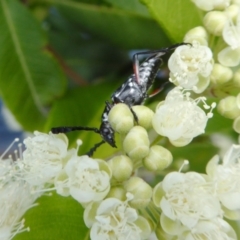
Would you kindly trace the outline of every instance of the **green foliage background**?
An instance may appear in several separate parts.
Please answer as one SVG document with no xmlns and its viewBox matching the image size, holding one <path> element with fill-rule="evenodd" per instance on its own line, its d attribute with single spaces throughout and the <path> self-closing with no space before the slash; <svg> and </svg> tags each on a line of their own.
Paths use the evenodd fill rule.
<svg viewBox="0 0 240 240">
<path fill-rule="evenodd" d="M 110 98 L 111 94 L 132 72 L 132 64 L 129 54 L 129 50 L 150 49 L 158 49 L 182 41 L 185 33 L 190 29 L 201 24 L 201 13 L 190 0 L 137 0 L 4 0 L 0 0 L 0 94 L 5 103 L 25 130 L 30 131 L 38 130 L 48 132 L 52 127 L 66 125 L 99 126 L 101 114 L 104 107 L 104 102 Z M 24 218 L 31 231 L 17 235 L 14 239 L 18 240 L 75 239 L 89 239 L 89 233 L 82 220 L 83 209 L 74 200 L 55 195 L 51 197 L 45 196 L 38 200 L 39 206 L 29 210 Z M 231 122 L 217 116 L 212 122 L 212 127 L 208 127 L 208 133 L 188 147 L 177 149 L 172 147 L 167 143 L 175 158 L 185 158 L 193 160 L 192 168 L 203 173 L 207 161 L 215 154 L 217 149 L 209 144 L 208 134 L 222 130 L 229 133 L 231 128 Z M 95 143 L 101 140 L 99 136 L 92 133 L 78 132 L 80 133 L 68 133 L 72 146 L 75 146 L 75 141 L 79 136 L 84 142 L 80 153 L 86 152 Z M 98 150 L 98 157 L 108 157 L 114 150 L 106 144 Z M 221 126 L 216 130 L 216 125 Z"/>
</svg>

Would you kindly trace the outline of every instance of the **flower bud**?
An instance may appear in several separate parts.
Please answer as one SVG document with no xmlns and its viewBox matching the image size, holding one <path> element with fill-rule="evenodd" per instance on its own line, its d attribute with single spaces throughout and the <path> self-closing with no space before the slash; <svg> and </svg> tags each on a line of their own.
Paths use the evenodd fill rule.
<svg viewBox="0 0 240 240">
<path fill-rule="evenodd" d="M 234 131 L 235 131 L 240 134 L 240 116 L 238 116 L 234 121 L 233 123 L 233 127 Z"/>
<path fill-rule="evenodd" d="M 225 9 L 224 13 L 225 13 L 227 17 L 231 18 L 234 22 L 236 21 L 239 13 L 239 6 L 236 4 L 232 4 L 227 8 Z"/>
<path fill-rule="evenodd" d="M 239 110 L 240 108 L 240 93 L 239 93 L 236 98 L 236 103 Z"/>
<path fill-rule="evenodd" d="M 222 34 L 223 29 L 227 20 L 227 19 L 226 15 L 222 12 L 218 11 L 211 11 L 206 14 L 203 20 L 203 23 L 207 30 L 212 34 L 216 36 L 221 36 Z"/>
<path fill-rule="evenodd" d="M 234 73 L 233 78 L 233 82 L 236 87 L 240 88 L 240 69 L 239 69 Z"/>
<path fill-rule="evenodd" d="M 143 105 L 137 105 L 132 107 L 133 110 L 136 114 L 138 118 L 138 124 L 146 129 L 148 129 L 152 127 L 152 118 L 154 114 L 154 112 L 149 108 Z"/>
<path fill-rule="evenodd" d="M 115 131 L 120 133 L 122 134 L 126 134 L 134 125 L 134 120 L 132 112 L 131 112 L 129 107 L 126 104 L 121 103 L 114 105 L 114 106 L 110 111 L 108 115 L 108 119 L 112 127 Z"/>
<path fill-rule="evenodd" d="M 152 189 L 150 185 L 148 184 L 142 179 L 138 177 L 132 177 L 125 183 L 125 187 L 124 185 L 126 191 L 131 193 L 134 196 L 132 200 L 129 202 L 130 206 L 134 207 L 135 208 L 142 208 L 146 207 L 149 203 L 151 199 L 152 195 Z"/>
<path fill-rule="evenodd" d="M 170 151 L 163 147 L 158 145 L 155 145 L 151 147 L 148 156 L 146 156 L 143 160 L 143 164 L 148 170 L 153 171 L 158 171 L 162 170 L 166 168 L 171 164 L 173 159 L 172 155 Z"/>
<path fill-rule="evenodd" d="M 132 174 L 133 169 L 133 165 L 131 159 L 128 157 L 124 155 L 120 155 L 122 156 L 116 156 L 109 160 L 108 163 L 109 166 L 112 171 L 112 175 L 117 181 L 121 182 L 126 180 L 129 179 Z"/>
<path fill-rule="evenodd" d="M 230 81 L 233 76 L 233 73 L 231 69 L 222 65 L 218 63 L 215 63 L 213 67 L 213 69 L 211 75 L 211 79 L 212 83 L 221 85 L 222 84 L 226 83 L 226 82 Z"/>
<path fill-rule="evenodd" d="M 116 198 L 122 201 L 125 201 L 126 199 L 126 192 L 124 188 L 120 186 L 118 187 L 112 187 L 109 192 L 106 198 Z"/>
<path fill-rule="evenodd" d="M 199 42 L 201 46 L 202 45 L 207 46 L 208 44 L 208 35 L 206 29 L 201 26 L 199 26 L 189 30 L 186 34 L 184 38 L 184 42 L 189 43 L 193 43 L 195 41 Z"/>
<path fill-rule="evenodd" d="M 237 98 L 234 96 L 229 96 L 221 100 L 220 101 L 217 107 L 218 110 L 221 115 L 227 118 L 233 119 L 237 118 L 240 114 L 240 109 L 238 107 L 237 102 Z"/>
<path fill-rule="evenodd" d="M 139 126 L 134 126 L 129 132 L 125 138 L 123 142 L 123 147 L 124 151 L 128 154 L 129 157 L 135 160 L 138 160 L 143 158 L 148 155 L 149 151 L 149 146 L 150 144 L 147 132 L 143 127 Z"/>
<path fill-rule="evenodd" d="M 192 0 L 195 4 L 196 6 L 202 10 L 206 11 L 210 11 L 214 9 L 223 10 L 228 6 L 229 6 L 231 0 Z"/>
</svg>

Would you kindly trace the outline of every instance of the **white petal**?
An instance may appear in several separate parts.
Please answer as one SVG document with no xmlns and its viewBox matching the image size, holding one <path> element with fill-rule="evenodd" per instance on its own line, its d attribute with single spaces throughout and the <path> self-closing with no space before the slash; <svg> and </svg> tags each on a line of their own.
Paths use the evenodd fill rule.
<svg viewBox="0 0 240 240">
<path fill-rule="evenodd" d="M 218 164 L 220 160 L 218 155 L 215 155 L 208 163 L 206 169 L 207 174 L 212 177 L 214 177 L 216 170 Z"/>
<path fill-rule="evenodd" d="M 238 160 L 239 162 L 240 154 L 240 145 L 232 145 L 232 147 L 228 150 L 224 156 L 223 161 L 224 165 L 232 164 L 237 163 Z"/>
<path fill-rule="evenodd" d="M 161 225 L 164 231 L 169 234 L 173 235 L 177 235 L 181 232 L 182 228 L 180 221 L 176 220 L 177 221 L 174 221 L 166 216 L 162 212 L 160 219 Z"/>
<path fill-rule="evenodd" d="M 163 212 L 166 216 L 172 220 L 176 220 L 176 216 L 173 209 L 171 205 L 166 199 L 167 198 L 163 197 L 160 203 L 160 206 Z"/>
<path fill-rule="evenodd" d="M 229 67 L 234 67 L 238 65 L 239 65 L 240 61 L 240 48 L 234 49 L 234 51 L 231 47 L 227 47 L 218 53 L 218 61 L 223 65 Z"/>
<path fill-rule="evenodd" d="M 239 188 L 239 192 L 232 192 L 224 194 L 220 196 L 220 199 L 223 205 L 230 210 L 240 210 L 240 190 Z"/>
<path fill-rule="evenodd" d="M 172 144 L 173 145 L 177 147 L 182 147 L 187 145 L 191 142 L 193 138 L 181 138 L 174 140 L 170 139 L 170 141 Z"/>
<path fill-rule="evenodd" d="M 167 192 L 172 189 L 172 186 L 173 188 L 175 184 L 184 183 L 185 181 L 185 177 L 183 173 L 177 172 L 172 172 L 168 174 L 167 174 L 162 183 L 163 190 L 166 192 Z"/>
</svg>

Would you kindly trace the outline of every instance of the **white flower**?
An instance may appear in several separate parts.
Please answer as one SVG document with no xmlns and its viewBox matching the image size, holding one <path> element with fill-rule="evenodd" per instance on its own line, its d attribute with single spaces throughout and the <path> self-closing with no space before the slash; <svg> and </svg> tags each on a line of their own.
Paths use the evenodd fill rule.
<svg viewBox="0 0 240 240">
<path fill-rule="evenodd" d="M 239 65 L 240 61 L 240 9 L 238 15 L 237 19 L 236 24 L 235 26 L 229 16 L 229 18 L 225 25 L 224 29 L 223 30 L 223 38 L 224 40 L 229 46 L 220 51 L 218 55 L 218 60 L 221 64 L 229 67 L 233 67 Z"/>
<path fill-rule="evenodd" d="M 17 182 L 10 182 L 0 189 L 0 240 L 9 240 L 13 238 L 17 234 L 28 229 L 24 227 L 24 220 L 21 221 L 21 218 L 26 211 L 30 208 L 34 206 L 34 202 L 39 195 L 40 194 L 32 194 L 30 188 L 28 184 L 22 181 Z"/>
<path fill-rule="evenodd" d="M 13 161 L 11 160 L 13 159 L 7 159 L 1 160 L 0 158 L 0 189 L 13 178 L 14 178 L 14 172 L 16 164 L 15 165 Z"/>
<path fill-rule="evenodd" d="M 210 111 L 207 115 L 197 104 L 201 101 L 204 103 L 203 107 L 207 109 L 211 108 L 205 102 L 205 98 L 202 97 L 195 100 L 189 97 L 190 93 L 184 93 L 178 86 L 168 93 L 165 101 L 160 103 L 157 107 L 155 115 L 153 117 L 153 127 L 158 134 L 168 137 L 171 143 L 176 146 L 184 146 L 191 142 L 193 138 L 203 133 L 205 129 L 208 119 L 212 116 L 211 110 L 215 107 L 215 103 L 213 103 Z"/>
<path fill-rule="evenodd" d="M 24 179 L 31 185 L 39 185 L 47 183 L 51 183 L 55 177 L 62 169 L 63 163 L 67 155 L 68 140 L 64 134 L 51 134 L 53 133 L 47 134 L 34 131 L 35 137 L 29 137 L 23 141 L 27 149 L 23 153 L 22 169 L 24 172 Z"/>
<path fill-rule="evenodd" d="M 168 66 L 170 71 L 170 80 L 175 84 L 187 89 L 191 89 L 197 93 L 201 93 L 206 89 L 209 84 L 210 80 L 210 75 L 213 68 L 212 54 L 211 49 L 206 46 L 201 46 L 198 42 L 194 41 L 192 45 L 185 45 L 178 47 L 175 51 L 171 56 L 168 62 Z"/>
<path fill-rule="evenodd" d="M 154 189 L 153 198 L 154 204 L 162 209 L 162 216 L 165 220 L 162 222 L 162 226 L 166 232 L 172 234 L 168 229 L 178 229 L 180 223 L 185 226 L 189 228 L 193 228 L 200 220 L 209 220 L 213 219 L 221 214 L 221 210 L 219 201 L 212 193 L 212 186 L 206 181 L 204 176 L 200 174 L 193 172 L 189 172 L 185 174 L 178 172 L 172 172 L 165 176 L 163 181 L 158 184 Z"/>
<path fill-rule="evenodd" d="M 68 181 L 70 195 L 79 202 L 83 204 L 89 203 L 93 201 L 98 201 L 103 199 L 107 194 L 109 192 L 110 186 L 111 171 L 109 167 L 105 161 L 91 158 L 86 155 L 80 157 L 74 156 L 69 160 L 64 168 L 69 179 Z"/>
<path fill-rule="evenodd" d="M 203 240 L 207 240 L 205 239 L 212 240 L 237 240 L 237 238 L 236 234 L 233 229 L 227 222 L 220 218 L 217 218 L 210 221 L 201 221 L 192 229 L 185 229 L 179 236 L 178 234 L 178 239 L 181 240 L 196 240 L 194 239 Z"/>
<path fill-rule="evenodd" d="M 223 9 L 229 6 L 230 4 L 230 0 L 192 0 L 196 6 L 202 10 L 206 11 L 210 11 L 214 9 Z"/>
<path fill-rule="evenodd" d="M 18 163 L 19 162 L 18 159 L 13 160 L 12 156 L 10 154 L 7 159 L 4 159 L 5 156 L 13 146 L 15 143 L 19 141 L 19 139 L 17 138 L 13 140 L 13 141 L 4 152 L 0 157 L 0 189 L 7 183 L 14 180 L 18 181 L 19 179 L 20 173 Z M 16 149 L 14 152 L 15 152 L 15 157 L 18 158 L 20 157 L 21 158 L 22 153 L 21 144 L 18 145 L 19 149 L 19 153 Z M 20 156 L 17 155 L 19 154 Z"/>
<path fill-rule="evenodd" d="M 111 239 L 125 240 L 148 239 L 151 232 L 150 226 L 147 220 L 139 215 L 135 209 L 130 207 L 127 203 L 114 198 L 109 198 L 102 201 L 98 206 L 94 214 L 92 210 L 94 208 L 91 204 L 85 209 L 84 218 L 87 226 L 91 227 L 90 235 L 92 240 L 113 240 Z M 89 223 L 89 219 L 87 218 L 92 218 L 90 226 Z M 89 215 L 93 214 L 95 218 Z"/>
<path fill-rule="evenodd" d="M 231 219 L 240 219 L 240 145 L 233 145 L 227 152 L 223 158 L 222 164 L 219 164 L 219 156 L 217 155 L 212 158 L 208 164 L 206 169 L 208 174 L 215 185 L 215 191 L 217 196 L 222 203 L 225 216 Z"/>
</svg>

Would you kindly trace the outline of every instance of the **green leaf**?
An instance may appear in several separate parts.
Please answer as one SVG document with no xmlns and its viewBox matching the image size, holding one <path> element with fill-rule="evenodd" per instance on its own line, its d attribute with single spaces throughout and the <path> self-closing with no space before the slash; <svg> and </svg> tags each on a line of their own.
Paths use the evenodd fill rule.
<svg viewBox="0 0 240 240">
<path fill-rule="evenodd" d="M 147 8 L 137 0 L 105 0 L 105 1 L 113 6 L 121 9 L 138 13 L 147 17 L 149 17 L 149 14 Z"/>
<path fill-rule="evenodd" d="M 71 78 L 75 81 L 81 83 L 81 79 L 88 81 L 94 80 L 100 77 L 102 78 L 106 78 L 106 76 L 116 75 L 116 73 L 120 73 L 126 68 L 126 64 L 129 63 L 129 67 L 130 65 L 130 60 L 127 52 L 117 48 L 110 44 L 106 42 L 101 41 L 98 39 L 91 37 L 86 38 L 85 34 L 79 34 L 79 27 L 75 24 L 70 21 L 64 16 L 58 12 L 51 12 L 45 22 L 49 26 L 48 31 L 49 39 L 51 44 L 57 52 L 64 60 L 68 67 L 75 73 L 74 78 L 71 74 Z M 76 77 L 76 73 L 81 78 L 80 80 Z M 132 70 L 132 67 L 128 68 Z"/>
<path fill-rule="evenodd" d="M 13 113 L 16 118 L 25 129 L 31 131 L 36 129 L 41 130 L 47 114 L 45 106 L 51 103 L 56 96 L 60 96 L 63 92 L 66 84 L 66 81 L 57 63 L 43 48 L 46 44 L 46 40 L 39 23 L 33 17 L 22 4 L 14 0 L 0 0 L 0 88 L 1 94 L 6 105 Z"/>
<path fill-rule="evenodd" d="M 182 42 L 185 34 L 192 28 L 197 26 L 202 25 L 201 19 L 200 12 L 190 0 L 177 0 L 179 1 L 173 0 L 141 0 L 141 2 L 145 4 L 149 10 L 149 11 L 153 17 L 160 25 L 165 31 L 169 38 L 176 42 Z"/>
<path fill-rule="evenodd" d="M 205 137 L 204 140 L 200 142 L 195 141 L 188 145 L 184 147 L 174 148 L 170 150 L 173 155 L 174 160 L 185 159 L 189 160 L 189 164 L 191 171 L 195 171 L 199 173 L 205 173 L 205 169 L 207 164 L 212 157 L 218 152 L 218 148 L 212 145 L 212 142 L 208 141 Z"/>
<path fill-rule="evenodd" d="M 83 126 L 94 127 L 99 128 L 101 123 L 101 116 L 105 106 L 105 101 L 110 99 L 111 94 L 113 93 L 116 88 L 116 84 L 105 83 L 101 84 L 73 89 L 67 92 L 66 96 L 55 103 L 49 115 L 48 121 L 45 127 L 46 131 L 50 131 L 51 127 L 66 126 Z M 71 141 L 69 146 L 76 147 L 76 139 L 79 138 L 83 140 L 83 144 L 80 148 L 80 155 L 84 154 L 92 148 L 98 142 L 103 141 L 100 135 L 93 132 L 85 131 L 77 131 L 75 132 L 71 132 L 67 134 Z M 103 144 L 97 151 L 97 157 L 105 157 L 110 155 L 116 150 L 107 144 Z"/>
<path fill-rule="evenodd" d="M 133 11 L 128 11 L 118 8 L 94 5 L 90 4 L 81 3 L 69 0 L 47 0 L 56 6 L 60 11 L 63 14 L 74 21 L 78 23 L 81 28 L 87 31 L 94 36 L 97 36 L 102 39 L 124 48 L 128 49 L 133 48 L 135 49 L 140 48 L 159 48 L 162 46 L 168 46 L 169 41 L 164 33 L 155 21 L 150 18 Z"/>
<path fill-rule="evenodd" d="M 215 109 L 213 113 L 214 113 L 213 117 L 209 119 L 207 124 L 206 131 L 207 134 L 215 133 L 219 132 L 224 133 L 230 133 L 232 134 L 234 132 L 232 128 L 233 121 L 232 119 L 228 119 L 224 117 L 217 112 L 217 109 Z"/>
<path fill-rule="evenodd" d="M 53 192 L 53 196 L 43 196 L 37 200 L 38 205 L 28 210 L 24 216 L 25 222 L 25 226 L 30 228 L 30 232 L 23 232 L 12 239 L 16 240 L 67 240 L 88 239 L 89 231 L 85 225 L 83 221 L 83 212 L 84 210 L 81 206 L 77 201 L 70 197 L 62 197 Z"/>
</svg>

